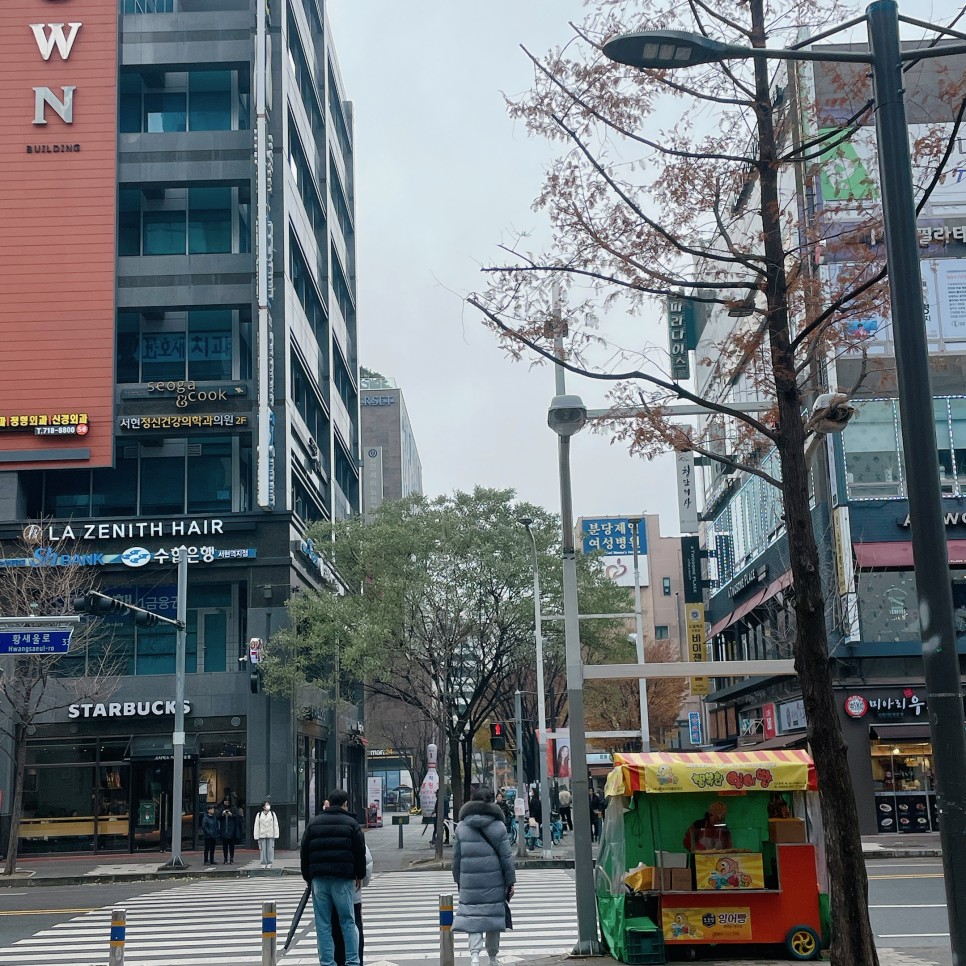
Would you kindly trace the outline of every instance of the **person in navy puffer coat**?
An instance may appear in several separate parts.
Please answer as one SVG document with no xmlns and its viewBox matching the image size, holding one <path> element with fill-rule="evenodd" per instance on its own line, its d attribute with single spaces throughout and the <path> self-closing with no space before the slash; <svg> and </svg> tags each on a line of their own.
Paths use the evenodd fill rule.
<svg viewBox="0 0 966 966">
<path fill-rule="evenodd" d="M 453 930 L 469 933 L 470 966 L 479 966 L 481 950 L 485 944 L 491 966 L 498 966 L 500 934 L 509 927 L 507 902 L 513 896 L 515 881 L 514 863 L 503 813 L 495 803 L 492 790 L 480 788 L 460 811 L 455 836 L 453 860 L 453 875 L 459 890 L 459 901 L 453 924 Z"/>
</svg>

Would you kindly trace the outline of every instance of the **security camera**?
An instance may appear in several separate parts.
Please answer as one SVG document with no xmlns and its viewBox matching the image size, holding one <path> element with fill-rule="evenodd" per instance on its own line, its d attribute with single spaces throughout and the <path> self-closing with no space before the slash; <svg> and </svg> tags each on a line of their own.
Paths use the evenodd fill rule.
<svg viewBox="0 0 966 966">
<path fill-rule="evenodd" d="M 581 398 L 575 395 L 557 395 L 552 399 L 548 413 L 548 424 L 551 429 L 560 436 L 567 437 L 574 435 L 585 425 L 587 417 L 587 410 Z"/>
<path fill-rule="evenodd" d="M 856 411 L 849 401 L 849 397 L 843 393 L 825 393 L 818 396 L 814 403 L 809 417 L 806 424 L 806 429 L 822 434 L 838 433 L 842 432 Z"/>
</svg>

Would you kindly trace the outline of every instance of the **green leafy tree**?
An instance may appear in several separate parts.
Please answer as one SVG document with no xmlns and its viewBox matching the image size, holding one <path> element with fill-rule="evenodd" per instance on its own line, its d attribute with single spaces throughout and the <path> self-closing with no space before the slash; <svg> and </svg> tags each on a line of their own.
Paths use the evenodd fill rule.
<svg viewBox="0 0 966 966">
<path fill-rule="evenodd" d="M 382 505 L 368 524 L 359 518 L 316 527 L 312 535 L 319 546 L 329 546 L 331 560 L 355 593 L 302 592 L 290 601 L 290 627 L 273 637 L 264 662 L 266 688 L 286 692 L 307 682 L 329 690 L 337 654 L 340 672 L 364 681 L 369 692 L 402 701 L 417 716 L 433 721 L 447 759 L 457 809 L 469 790 L 474 735 L 499 716 L 495 710 L 516 690 L 522 670 L 534 667 L 534 618 L 531 545 L 518 520 L 525 515 L 533 520 L 541 579 L 547 586 L 547 600 L 560 599 L 560 520 L 536 506 L 515 501 L 513 490 L 479 489 L 431 499 L 419 495 Z M 618 611 L 623 593 L 606 578 L 599 563 L 590 557 L 579 560 L 583 609 L 601 614 Z M 588 645 L 607 632 L 606 621 L 581 630 Z"/>
</svg>

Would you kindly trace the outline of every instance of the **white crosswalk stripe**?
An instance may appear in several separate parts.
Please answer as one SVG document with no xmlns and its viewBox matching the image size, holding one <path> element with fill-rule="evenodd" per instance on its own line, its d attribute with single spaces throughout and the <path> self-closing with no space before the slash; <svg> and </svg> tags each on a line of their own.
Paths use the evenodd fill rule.
<svg viewBox="0 0 966 966">
<path fill-rule="evenodd" d="M 296 876 L 196 882 L 159 892 L 138 895 L 39 932 L 0 951 L 0 966 L 50 966 L 53 962 L 82 966 L 105 966 L 108 960 L 112 907 L 125 908 L 128 922 L 124 966 L 204 966 L 261 964 L 261 913 L 263 900 L 277 901 L 279 966 L 318 966 L 311 901 L 306 909 L 291 949 L 283 955 L 282 947 L 305 884 Z M 455 893 L 455 884 L 448 872 L 402 872 L 377 875 L 364 891 L 363 904 L 366 966 L 387 966 L 394 963 L 439 960 L 438 902 L 440 894 Z M 576 941 L 576 912 L 573 880 L 566 870 L 520 870 L 513 906 L 514 930 L 503 935 L 500 958 L 510 965 L 536 955 L 567 955 Z M 455 933 L 456 963 L 467 960 L 466 934 Z"/>
</svg>

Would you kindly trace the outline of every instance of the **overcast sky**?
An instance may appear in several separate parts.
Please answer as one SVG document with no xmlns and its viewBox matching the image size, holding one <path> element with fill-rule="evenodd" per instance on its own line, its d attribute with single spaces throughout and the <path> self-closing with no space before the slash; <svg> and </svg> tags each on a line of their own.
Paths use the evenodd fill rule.
<svg viewBox="0 0 966 966">
<path fill-rule="evenodd" d="M 556 438 L 546 425 L 546 409 L 555 389 L 552 369 L 509 360 L 473 310 L 465 309 L 460 296 L 483 287 L 479 266 L 500 262 L 497 245 L 522 230 L 544 231 L 543 215 L 530 211 L 545 165 L 558 147 L 531 137 L 507 116 L 502 94 L 528 90 L 533 76 L 520 44 L 539 54 L 573 35 L 567 22 L 580 20 L 586 11 L 581 0 L 491 0 L 483 4 L 448 0 L 329 0 L 328 11 L 347 95 L 355 109 L 355 183 L 360 363 L 394 378 L 404 393 L 422 459 L 425 491 L 432 495 L 480 485 L 515 488 L 520 497 L 559 512 Z M 575 517 L 659 511 L 664 535 L 679 533 L 672 458 L 650 463 L 629 457 L 624 446 L 584 431 L 572 443 Z M 949 0 L 921 3 L 901 0 L 900 8 L 911 16 L 938 19 L 957 7 Z M 603 385 L 568 375 L 568 391 L 581 394 L 589 408 L 605 406 Z M 651 327 L 642 341 L 655 341 Z"/>
</svg>

